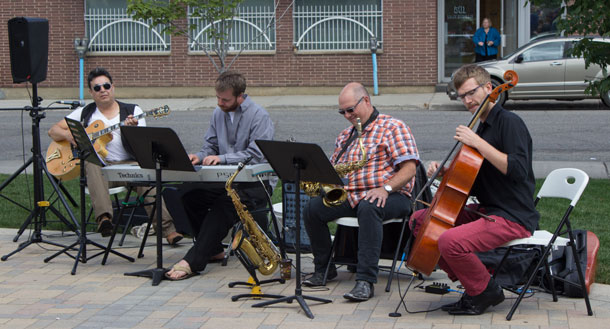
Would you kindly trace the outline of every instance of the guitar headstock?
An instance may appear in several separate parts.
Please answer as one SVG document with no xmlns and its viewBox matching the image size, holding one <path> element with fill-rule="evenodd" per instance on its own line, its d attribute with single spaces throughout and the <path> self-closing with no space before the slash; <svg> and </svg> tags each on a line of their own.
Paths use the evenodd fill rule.
<svg viewBox="0 0 610 329">
<path fill-rule="evenodd" d="M 165 106 L 159 107 L 150 111 L 150 115 L 152 115 L 155 119 L 160 117 L 168 115 L 170 111 L 170 109 L 168 105 L 163 105 Z"/>
</svg>

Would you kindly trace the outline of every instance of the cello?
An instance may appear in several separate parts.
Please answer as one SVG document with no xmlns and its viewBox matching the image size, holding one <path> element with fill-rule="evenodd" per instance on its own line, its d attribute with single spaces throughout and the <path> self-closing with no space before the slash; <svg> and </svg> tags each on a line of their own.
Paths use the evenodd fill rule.
<svg viewBox="0 0 610 329">
<path fill-rule="evenodd" d="M 419 232 L 411 248 L 406 266 L 415 271 L 429 276 L 440 259 L 440 253 L 438 247 L 438 239 L 442 233 L 455 226 L 458 215 L 465 205 L 484 159 L 482 155 L 475 149 L 467 145 L 462 145 L 446 171 L 421 225 Z M 509 82 L 497 86 L 484 100 L 472 117 L 468 127 L 472 129 L 489 103 L 494 103 L 500 94 L 515 86 L 518 81 L 518 76 L 515 71 L 507 70 L 504 75 L 504 79 Z M 438 175 L 451 155 L 461 143 L 458 141 L 433 175 L 428 181 L 422 191 L 426 189 Z M 419 194 L 415 200 L 419 200 Z"/>
</svg>

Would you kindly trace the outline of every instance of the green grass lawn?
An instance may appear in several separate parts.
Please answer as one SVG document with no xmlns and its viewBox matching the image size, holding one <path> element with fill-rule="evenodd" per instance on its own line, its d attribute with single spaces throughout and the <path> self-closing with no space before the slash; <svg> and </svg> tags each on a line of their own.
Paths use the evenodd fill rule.
<svg viewBox="0 0 610 329">
<path fill-rule="evenodd" d="M 600 241 L 601 246 L 597 256 L 597 272 L 595 282 L 610 284 L 610 250 L 604 246 L 610 245 L 610 223 L 608 219 L 610 212 L 610 180 L 602 179 L 595 179 L 590 181 L 578 204 L 572 213 L 571 220 L 573 229 L 582 229 L 591 231 L 596 234 Z M 30 207 L 33 203 L 32 176 L 20 175 L 1 192 L 0 207 L 0 227 L 7 228 L 19 228 L 30 213 L 8 201 L 6 197 Z M 550 199 L 541 201 L 538 206 L 541 216 L 540 228 L 553 231 L 569 203 L 567 200 Z M 78 179 L 63 184 L 78 203 L 80 199 Z M 57 217 L 49 211 L 47 216 L 48 222 L 45 229 L 65 229 L 64 225 L 57 222 Z M 273 202 L 281 202 L 281 189 L 277 188 L 274 192 Z M 45 177 L 45 190 L 47 197 L 53 191 Z M 72 207 L 75 217 L 80 221 L 80 207 Z M 56 201 L 55 204 L 62 214 L 67 214 L 66 210 Z M 4 181 L 10 176 L 6 175 L 0 175 L 0 181 Z M 537 180 L 537 190 L 541 185 L 543 180 Z M 88 197 L 86 209 L 90 207 Z M 92 230 L 96 227 L 91 226 L 88 230 Z"/>
</svg>

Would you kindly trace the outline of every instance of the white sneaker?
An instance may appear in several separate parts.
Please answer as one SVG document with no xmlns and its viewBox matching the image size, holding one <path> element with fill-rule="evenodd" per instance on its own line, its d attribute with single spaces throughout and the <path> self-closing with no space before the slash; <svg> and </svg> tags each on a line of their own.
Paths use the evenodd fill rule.
<svg viewBox="0 0 610 329">
<path fill-rule="evenodd" d="M 144 236 L 146 231 L 147 226 L 147 222 L 143 224 L 138 226 L 133 226 L 130 231 L 132 235 L 140 239 L 143 239 Z M 155 233 L 155 231 L 153 227 L 151 226 L 149 233 L 149 235 L 154 235 Z"/>
</svg>

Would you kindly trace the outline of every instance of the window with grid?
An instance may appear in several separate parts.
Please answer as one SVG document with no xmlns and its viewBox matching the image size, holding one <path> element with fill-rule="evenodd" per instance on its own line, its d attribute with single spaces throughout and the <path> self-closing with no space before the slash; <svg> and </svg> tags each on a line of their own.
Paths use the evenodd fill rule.
<svg viewBox="0 0 610 329">
<path fill-rule="evenodd" d="M 247 52 L 274 51 L 276 46 L 275 33 L 276 32 L 274 0 L 244 0 L 236 9 L 235 16 L 230 20 L 210 22 L 198 17 L 193 16 L 194 9 L 189 7 L 189 16 L 188 21 L 190 25 L 197 27 L 189 32 L 189 50 L 193 52 L 214 51 L 215 40 L 208 35 L 209 29 L 214 28 L 226 31 L 227 35 L 225 40 L 225 45 L 229 52 L 237 52 L 243 50 Z"/>
<path fill-rule="evenodd" d="M 171 49 L 171 39 L 169 33 L 162 32 L 164 26 L 158 26 L 151 30 L 150 25 L 151 21 L 133 20 L 127 12 L 127 0 L 85 0 L 85 17 L 86 35 L 89 40 L 89 53 L 110 53 L 133 54 L 162 54 L 169 53 Z"/>
<path fill-rule="evenodd" d="M 326 0 L 295 0 L 293 15 L 294 31 L 294 45 L 298 51 L 338 51 L 369 50 L 372 37 L 376 40 L 380 49 L 382 44 L 382 9 L 381 0 L 338 0 L 330 2 Z"/>
</svg>

